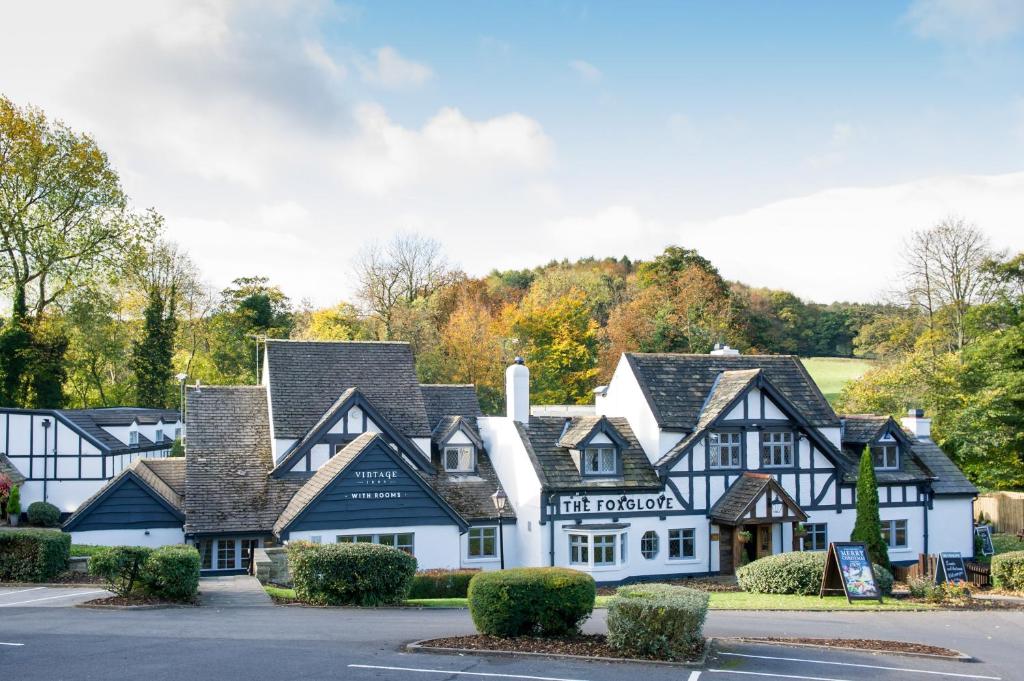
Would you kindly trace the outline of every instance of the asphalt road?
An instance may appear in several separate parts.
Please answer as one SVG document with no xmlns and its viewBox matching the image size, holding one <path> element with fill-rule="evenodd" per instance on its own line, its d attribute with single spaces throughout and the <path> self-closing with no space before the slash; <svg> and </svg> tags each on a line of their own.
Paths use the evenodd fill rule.
<svg viewBox="0 0 1024 681">
<path fill-rule="evenodd" d="M 38 607 L 39 601 L 0 609 L 0 678 L 22 681 L 97 680 L 192 681 L 344 679 L 348 680 L 439 679 L 491 681 L 522 679 L 537 681 L 618 681 L 643 675 L 644 681 L 753 681 L 760 678 L 835 681 L 952 681 L 968 679 L 1018 681 L 1024 678 L 1019 647 L 1024 640 L 1024 612 L 834 613 L 712 612 L 706 630 L 711 636 L 776 635 L 896 638 L 953 647 L 978 657 L 980 662 L 967 663 L 724 642 L 705 668 L 697 670 L 651 665 L 409 653 L 401 651 L 402 644 L 417 639 L 473 632 L 473 627 L 465 610 L 367 610 L 282 607 L 244 608 L 193 608 L 135 611 L 106 611 L 69 607 Z M 603 610 L 586 626 L 589 631 L 603 631 Z"/>
</svg>

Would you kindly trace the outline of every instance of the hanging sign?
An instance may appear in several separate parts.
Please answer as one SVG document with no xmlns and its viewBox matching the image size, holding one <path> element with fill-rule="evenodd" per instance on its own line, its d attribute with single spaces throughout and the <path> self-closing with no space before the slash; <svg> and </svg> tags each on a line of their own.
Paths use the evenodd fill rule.
<svg viewBox="0 0 1024 681">
<path fill-rule="evenodd" d="M 953 584 L 967 581 L 967 575 L 966 570 L 962 556 L 960 552 L 942 552 L 940 556 L 935 574 L 937 583 L 945 582 Z"/>
<path fill-rule="evenodd" d="M 850 603 L 854 600 L 875 600 L 882 601 L 882 595 L 873 571 L 872 563 L 868 556 L 866 545 L 862 543 L 842 542 L 832 542 L 829 547 L 819 596 L 834 595 L 845 595 Z"/>
<path fill-rule="evenodd" d="M 992 538 L 991 527 L 988 525 L 982 525 L 975 528 L 975 533 L 982 539 L 982 554 L 986 556 L 991 556 L 995 554 L 995 552 Z"/>
</svg>

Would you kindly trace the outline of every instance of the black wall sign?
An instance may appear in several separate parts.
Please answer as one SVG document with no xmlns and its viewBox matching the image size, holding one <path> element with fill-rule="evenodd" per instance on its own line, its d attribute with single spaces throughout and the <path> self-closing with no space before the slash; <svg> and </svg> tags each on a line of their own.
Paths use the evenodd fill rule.
<svg viewBox="0 0 1024 681">
<path fill-rule="evenodd" d="M 858 600 L 875 600 L 882 601 L 882 595 L 873 571 L 872 563 L 868 557 L 866 545 L 862 543 L 840 542 L 832 542 L 829 547 L 819 596 L 834 595 L 845 595 L 849 601 Z"/>
<path fill-rule="evenodd" d="M 995 554 L 991 531 L 991 527 L 987 525 L 983 525 L 975 527 L 975 533 L 982 538 L 982 555 L 991 556 Z"/>
<path fill-rule="evenodd" d="M 967 581 L 967 573 L 961 553 L 957 552 L 943 552 L 940 555 L 936 571 L 936 581 L 940 582 L 955 583 Z"/>
</svg>

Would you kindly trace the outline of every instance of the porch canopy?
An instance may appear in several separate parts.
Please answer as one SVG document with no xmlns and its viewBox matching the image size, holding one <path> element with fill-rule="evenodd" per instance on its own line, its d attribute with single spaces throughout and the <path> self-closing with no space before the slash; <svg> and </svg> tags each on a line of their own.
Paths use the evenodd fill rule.
<svg viewBox="0 0 1024 681">
<path fill-rule="evenodd" d="M 762 473 L 744 472 L 728 489 L 713 506 L 708 516 L 715 522 L 726 525 L 765 524 L 769 523 L 804 522 L 808 518 L 797 503 L 771 475 Z"/>
</svg>

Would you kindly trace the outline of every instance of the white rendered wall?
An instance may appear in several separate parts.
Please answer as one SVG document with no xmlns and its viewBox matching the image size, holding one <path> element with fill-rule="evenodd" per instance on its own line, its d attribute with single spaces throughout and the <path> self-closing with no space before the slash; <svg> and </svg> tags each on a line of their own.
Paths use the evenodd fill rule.
<svg viewBox="0 0 1024 681">
<path fill-rule="evenodd" d="M 502 486 L 517 517 L 517 524 L 506 528 L 506 539 L 514 535 L 515 552 L 506 551 L 506 567 L 548 565 L 547 546 L 549 527 L 540 525 L 541 500 L 541 486 L 513 419 L 505 417 L 479 417 L 477 422 L 481 437 Z"/>
<path fill-rule="evenodd" d="M 338 535 L 414 533 L 414 552 L 418 570 L 433 569 L 454 569 L 460 567 L 460 556 L 463 552 L 458 527 L 453 525 L 428 525 L 418 526 L 327 529 L 295 531 L 289 533 L 289 541 L 298 540 L 309 540 L 319 535 L 322 543 L 334 543 Z"/>
<path fill-rule="evenodd" d="M 155 548 L 168 545 L 184 544 L 184 531 L 180 528 L 152 528 L 147 530 L 142 529 L 100 530 L 71 532 L 72 543 L 77 544 L 108 546 L 142 546 Z"/>
<path fill-rule="evenodd" d="M 596 405 L 596 414 L 614 417 L 626 417 L 638 441 L 651 461 L 655 462 L 682 438 L 682 434 L 668 431 L 662 432 L 637 380 L 624 356 L 620 358 L 607 389 L 607 393 Z"/>
<path fill-rule="evenodd" d="M 934 498 L 932 510 L 928 511 L 929 535 L 929 553 L 952 552 L 959 552 L 964 556 L 974 555 L 973 526 L 973 506 L 971 497 L 939 497 Z"/>
<path fill-rule="evenodd" d="M 46 501 L 56 506 L 63 512 L 70 513 L 76 510 L 80 504 L 95 493 L 109 481 L 103 480 L 66 480 L 58 482 L 51 480 L 46 482 Z M 25 481 L 21 488 L 21 505 L 23 511 L 27 511 L 29 504 L 36 501 L 44 501 L 44 481 L 40 480 Z"/>
</svg>

